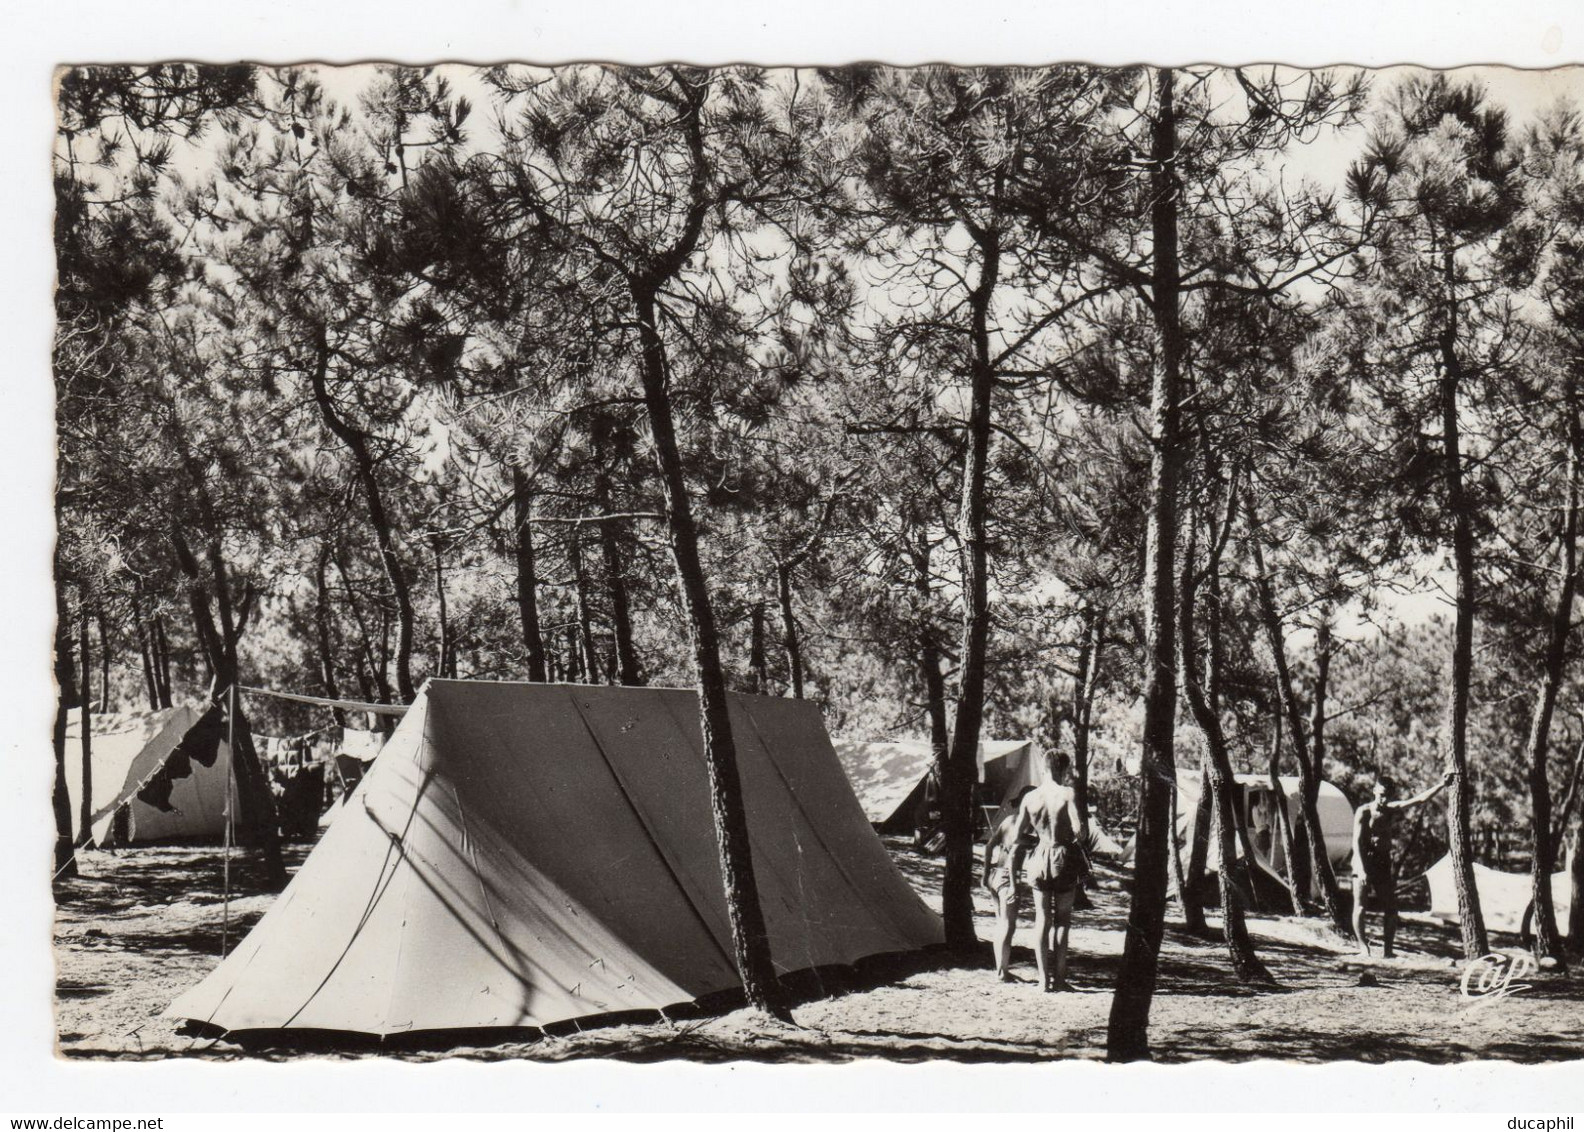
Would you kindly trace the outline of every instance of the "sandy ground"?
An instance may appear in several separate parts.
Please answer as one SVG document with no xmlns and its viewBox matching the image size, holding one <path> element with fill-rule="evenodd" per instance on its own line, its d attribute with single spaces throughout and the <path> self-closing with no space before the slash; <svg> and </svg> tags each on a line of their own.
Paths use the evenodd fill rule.
<svg viewBox="0 0 1584 1132">
<path fill-rule="evenodd" d="M 1122 873 L 1103 869 L 1092 909 L 1075 917 L 1071 974 L 1077 993 L 1046 995 L 1033 983 L 1032 928 L 1026 917 L 1016 937 L 1015 969 L 1031 981 L 1008 986 L 994 981 L 987 945 L 982 967 L 953 964 L 938 956 L 916 956 L 802 980 L 794 1027 L 768 1026 L 747 1011 L 641 1024 L 610 1025 L 483 1046 L 449 1040 L 258 1047 L 180 1034 L 161 1011 L 216 964 L 223 945 L 254 924 L 270 903 L 246 854 L 232 858 L 230 905 L 223 902 L 223 861 L 219 849 L 155 848 L 83 854 L 83 877 L 59 885 L 56 937 L 58 1041 L 64 1056 L 97 1059 L 367 1057 L 565 1060 L 595 1056 L 645 1062 L 669 1059 L 838 1062 L 861 1058 L 1013 1062 L 1065 1058 L 1102 1059 L 1112 983 L 1121 955 L 1127 900 Z M 1169 922 L 1151 1025 L 1151 1043 L 1159 1060 L 1420 1061 L 1548 1061 L 1584 1057 L 1584 976 L 1532 975 L 1527 991 L 1474 1005 L 1460 996 L 1456 930 L 1411 914 L 1403 928 L 1397 961 L 1362 962 L 1317 922 L 1259 915 L 1250 921 L 1260 950 L 1279 986 L 1252 990 L 1233 979 L 1219 937 L 1196 938 Z M 887 842 L 898 864 L 928 902 L 938 907 L 939 861 L 917 856 L 901 842 Z M 988 940 L 994 923 L 987 895 L 975 893 L 980 936 Z M 288 853 L 294 868 L 307 852 L 299 846 Z M 1496 936 L 1497 946 L 1517 947 L 1517 940 Z"/>
</svg>

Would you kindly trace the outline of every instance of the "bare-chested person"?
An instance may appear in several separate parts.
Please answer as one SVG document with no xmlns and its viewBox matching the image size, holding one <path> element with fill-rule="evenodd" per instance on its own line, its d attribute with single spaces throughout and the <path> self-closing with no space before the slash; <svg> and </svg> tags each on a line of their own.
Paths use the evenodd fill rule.
<svg viewBox="0 0 1584 1132">
<path fill-rule="evenodd" d="M 1034 845 L 1032 838 L 1019 836 L 1019 811 L 1013 810 L 999 821 L 986 840 L 983 863 L 983 882 L 994 898 L 996 907 L 996 923 L 995 956 L 997 977 L 1003 982 L 1019 981 L 1010 972 L 1011 946 L 1019 911 L 1028 890 L 1018 877 L 1026 852 Z M 1018 796 L 1019 803 L 1032 787 L 1026 787 Z"/>
<path fill-rule="evenodd" d="M 1036 960 L 1043 988 L 1047 992 L 1072 989 L 1065 980 L 1071 913 L 1078 888 L 1088 868 L 1079 839 L 1081 821 L 1073 790 L 1063 784 L 1070 762 L 1064 753 L 1054 752 L 1046 754 L 1050 778 L 1024 795 L 1019 807 L 1018 833 L 1033 832 L 1038 842 L 1027 858 L 1027 870 L 1035 892 Z M 1052 952 L 1055 957 L 1054 972 L 1049 968 Z"/>
<path fill-rule="evenodd" d="M 1441 782 L 1406 800 L 1395 800 L 1395 783 L 1386 775 L 1378 776 L 1374 785 L 1372 800 L 1360 806 L 1355 815 L 1352 860 L 1354 890 L 1353 927 L 1363 955 L 1370 955 L 1365 926 L 1366 903 L 1371 897 L 1383 915 L 1383 957 L 1392 958 L 1398 918 L 1392 859 L 1392 841 L 1397 815 L 1431 800 L 1454 781 L 1454 773 L 1448 772 Z"/>
</svg>

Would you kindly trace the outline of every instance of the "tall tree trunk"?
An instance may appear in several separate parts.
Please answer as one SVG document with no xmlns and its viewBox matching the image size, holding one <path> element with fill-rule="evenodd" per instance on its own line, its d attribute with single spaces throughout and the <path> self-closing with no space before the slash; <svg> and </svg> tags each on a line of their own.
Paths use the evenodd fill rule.
<svg viewBox="0 0 1584 1132">
<path fill-rule="evenodd" d="M 390 637 L 391 619 L 389 610 L 382 605 L 378 607 L 380 623 L 379 635 L 379 646 L 377 670 L 379 674 L 379 682 L 382 687 L 389 688 L 390 663 L 392 655 Z"/>
<path fill-rule="evenodd" d="M 1580 500 L 1580 455 L 1584 447 L 1577 407 L 1570 388 L 1568 410 L 1567 500 L 1561 535 L 1560 558 L 1561 578 L 1548 632 L 1547 646 L 1528 739 L 1527 764 L 1531 804 L 1531 871 L 1535 957 L 1563 962 L 1564 956 L 1552 898 L 1551 875 L 1555 862 L 1555 847 L 1551 834 L 1552 804 L 1547 767 L 1550 729 L 1555 706 L 1564 678 L 1578 576 L 1577 531 Z"/>
<path fill-rule="evenodd" d="M 768 694 L 768 676 L 765 637 L 765 625 L 766 615 L 765 604 L 762 600 L 754 602 L 750 611 L 750 658 L 749 662 L 751 691 L 758 695 Z"/>
<path fill-rule="evenodd" d="M 338 701 L 341 697 L 335 674 L 335 657 L 332 615 L 327 575 L 330 558 L 330 549 L 327 543 L 321 549 L 316 561 L 315 584 L 316 603 L 315 608 L 316 639 L 319 654 L 321 685 L 325 698 Z M 338 707 L 331 709 L 336 726 L 345 729 L 348 723 L 346 711 Z"/>
<path fill-rule="evenodd" d="M 81 758 L 81 790 L 79 802 L 79 844 L 87 844 L 92 837 L 91 822 L 93 811 L 92 720 L 92 669 L 89 639 L 89 616 L 86 594 L 79 599 L 79 663 L 80 690 L 77 697 L 80 712 Z"/>
<path fill-rule="evenodd" d="M 545 647 L 540 625 L 537 595 L 538 582 L 531 526 L 531 493 L 527 477 L 521 468 L 513 466 L 512 474 L 517 596 L 522 632 L 527 655 L 528 678 L 530 682 L 542 683 L 548 680 Z"/>
<path fill-rule="evenodd" d="M 342 587 L 349 611 L 358 629 L 361 647 L 359 654 L 373 684 L 373 694 L 365 688 L 365 698 L 387 704 L 393 702 L 392 691 L 389 685 L 385 657 L 376 655 L 373 639 L 362 611 L 357 601 L 345 563 L 339 555 L 333 555 L 333 560 L 342 579 Z"/>
<path fill-rule="evenodd" d="M 100 714 L 109 714 L 111 698 L 110 679 L 111 659 L 106 619 L 102 609 L 97 609 L 95 615 L 99 641 L 100 694 L 98 710 Z"/>
<path fill-rule="evenodd" d="M 1077 676 L 1075 680 L 1072 710 L 1074 736 L 1073 787 L 1084 835 L 1088 835 L 1090 824 L 1089 791 L 1089 770 L 1093 709 L 1101 662 L 1101 654 L 1106 616 L 1104 610 L 1087 603 L 1084 607 L 1082 637 Z"/>
<path fill-rule="evenodd" d="M 1448 793 L 1448 840 L 1465 957 L 1472 960 L 1483 956 L 1490 951 L 1474 876 L 1471 826 L 1472 787 L 1467 771 L 1467 727 L 1472 666 L 1476 588 L 1472 505 L 1466 494 L 1462 464 L 1458 397 L 1462 373 L 1456 347 L 1458 304 L 1450 292 L 1453 282 L 1453 263 L 1450 251 L 1445 254 L 1443 269 L 1448 290 L 1447 315 L 1440 337 L 1442 370 L 1440 388 L 1447 509 L 1453 522 L 1452 547 L 1456 581 L 1455 596 L 1454 642 L 1448 702 L 1446 768 L 1456 776 Z"/>
<path fill-rule="evenodd" d="M 213 541 L 208 549 L 210 576 L 214 589 L 202 574 L 196 558 L 180 530 L 173 528 L 170 537 L 180 566 L 189 583 L 189 596 L 199 637 L 204 646 L 222 698 L 240 681 L 238 646 L 239 623 L 230 605 L 228 576 L 219 545 Z M 274 892 L 284 887 L 287 879 L 281 848 L 274 801 L 254 747 L 239 724 L 239 740 L 230 751 L 237 785 L 239 843 L 259 850 L 263 860 L 267 883 Z M 220 615 L 220 626 L 214 624 L 216 607 Z"/>
<path fill-rule="evenodd" d="M 1235 479 L 1228 489 L 1224 528 L 1220 537 L 1213 544 L 1208 564 L 1206 630 L 1207 653 L 1205 690 L 1210 708 L 1219 721 L 1222 711 L 1222 693 L 1225 653 L 1223 633 L 1223 609 L 1221 561 L 1236 516 L 1237 502 L 1237 487 Z M 1238 789 L 1228 756 L 1225 762 L 1229 794 L 1229 807 L 1235 835 L 1243 852 L 1234 862 L 1233 880 L 1249 902 L 1249 911 L 1259 911 L 1259 894 L 1255 883 L 1256 857 L 1241 799 L 1245 796 Z M 1226 752 L 1224 736 L 1222 748 Z"/>
<path fill-rule="evenodd" d="M 1168 850 L 1172 842 L 1171 797 L 1175 785 L 1176 643 L 1175 573 L 1178 490 L 1183 454 L 1179 433 L 1179 397 L 1183 344 L 1180 322 L 1180 277 L 1178 238 L 1177 132 L 1173 72 L 1165 67 L 1157 72 L 1157 114 L 1152 126 L 1152 306 L 1156 343 L 1150 417 L 1152 458 L 1145 570 L 1144 720 L 1139 813 L 1133 887 L 1123 954 L 1108 1022 L 1107 1057 L 1114 1062 L 1149 1058 L 1148 1021 L 1154 993 L 1165 914 Z"/>
<path fill-rule="evenodd" d="M 622 686 L 639 686 L 645 683 L 637 653 L 632 624 L 631 604 L 621 544 L 621 531 L 614 521 L 602 521 L 598 526 L 604 568 L 611 606 L 611 625 L 616 656 L 617 679 Z M 601 516 L 614 514 L 613 490 L 608 472 L 602 469 L 595 472 L 593 483 L 596 503 Z"/>
<path fill-rule="evenodd" d="M 1217 844 L 1222 864 L 1218 871 L 1219 893 L 1222 907 L 1223 933 L 1232 966 L 1239 979 L 1248 983 L 1271 984 L 1275 981 L 1257 954 L 1247 930 L 1245 900 L 1253 900 L 1250 873 L 1242 869 L 1242 875 L 1250 878 L 1250 887 L 1246 888 L 1236 882 L 1240 872 L 1236 863 L 1234 803 L 1235 781 L 1230 771 L 1222 769 L 1227 757 L 1223 748 L 1221 758 L 1211 756 L 1209 760 L 1209 791 L 1212 801 L 1212 834 Z"/>
<path fill-rule="evenodd" d="M 837 489 L 832 491 L 818 520 L 802 546 L 776 563 L 777 593 L 782 624 L 782 644 L 788 662 L 789 682 L 792 698 L 802 699 L 804 695 L 805 671 L 800 639 L 800 632 L 794 609 L 792 581 L 795 571 L 817 548 L 842 496 L 842 492 Z"/>
<path fill-rule="evenodd" d="M 929 728 L 932 759 L 936 783 L 940 782 L 950 751 L 949 729 L 944 675 L 941 666 L 941 652 L 929 619 L 931 593 L 930 544 L 921 530 L 912 554 L 915 570 L 914 585 L 919 636 L 918 645 L 921 676 L 925 693 L 926 719 Z"/>
<path fill-rule="evenodd" d="M 356 476 L 363 491 L 386 579 L 396 605 L 398 637 L 395 655 L 397 689 L 403 703 L 412 703 L 416 696 L 411 667 L 416 620 L 410 590 L 396 551 L 393 529 L 376 475 L 376 465 L 365 435 L 343 417 L 328 389 L 328 366 L 331 353 L 326 328 L 321 325 L 316 328 L 316 361 L 311 373 L 312 389 L 323 420 L 334 435 L 344 443 L 352 456 Z"/>
<path fill-rule="evenodd" d="M 437 533 L 432 540 L 435 591 L 437 604 L 437 647 L 436 672 L 443 678 L 455 678 L 454 644 L 451 637 L 445 581 L 441 538 Z"/>
<path fill-rule="evenodd" d="M 1181 683 L 1192 713 L 1206 741 L 1205 782 L 1201 794 L 1210 796 L 1212 832 L 1220 858 L 1218 877 L 1224 936 L 1235 975 L 1243 982 L 1269 984 L 1275 981 L 1257 955 L 1247 931 L 1242 893 L 1235 881 L 1237 874 L 1233 808 L 1234 778 L 1220 716 L 1204 688 L 1219 686 L 1219 649 L 1212 645 L 1207 651 L 1207 661 L 1211 669 L 1202 682 L 1198 668 L 1195 617 L 1196 606 L 1194 554 L 1194 540 L 1191 534 L 1185 553 L 1180 597 L 1179 664 Z M 1213 551 L 1208 571 L 1213 574 L 1220 568 Z"/>
<path fill-rule="evenodd" d="M 1199 787 L 1188 847 L 1188 864 L 1179 885 L 1179 899 L 1183 914 L 1185 928 L 1196 935 L 1209 933 L 1203 898 L 1212 835 L 1214 831 L 1214 802 L 1209 771 L 1208 738 L 1202 738 L 1199 762 Z M 1191 510 L 1187 523 L 1188 541 L 1182 552 L 1182 576 L 1178 590 L 1179 614 L 1178 641 L 1179 657 L 1178 674 L 1179 688 L 1183 680 L 1181 659 L 1182 641 L 1181 609 L 1187 600 L 1185 596 L 1192 583 L 1192 569 L 1196 554 L 1196 517 Z"/>
<path fill-rule="evenodd" d="M 57 704 L 52 736 L 55 765 L 52 801 L 56 830 L 54 857 L 55 880 L 77 876 L 71 807 L 66 768 L 69 714 L 76 698 L 76 678 L 73 668 L 73 645 L 71 637 L 71 622 L 63 590 L 64 583 L 57 578 L 55 583 L 56 623 L 54 638 L 54 674 L 57 687 Z"/>
<path fill-rule="evenodd" d="M 369 659 L 364 651 L 360 650 L 356 652 L 356 674 L 362 698 L 367 702 L 382 702 L 379 697 L 378 687 L 374 680 Z"/>
<path fill-rule="evenodd" d="M 1303 778 L 1300 772 L 1300 783 L 1298 797 L 1298 812 L 1294 825 L 1295 853 L 1292 859 L 1291 879 L 1304 910 L 1303 915 L 1320 915 L 1324 913 L 1323 903 L 1317 902 L 1316 895 L 1320 890 L 1320 882 L 1316 879 L 1311 850 L 1310 826 L 1307 817 L 1308 800 L 1303 793 Z"/>
<path fill-rule="evenodd" d="M 1579 820 L 1575 829 L 1573 848 L 1569 869 L 1570 881 L 1570 907 L 1567 931 L 1569 947 L 1575 958 L 1584 959 L 1584 808 L 1581 808 Z"/>
<path fill-rule="evenodd" d="M 1320 893 L 1325 915 L 1334 929 L 1346 938 L 1352 938 L 1352 929 L 1343 908 L 1340 891 L 1329 858 L 1317 809 L 1319 770 L 1312 761 L 1304 724 L 1286 655 L 1284 635 L 1259 539 L 1259 521 L 1251 498 L 1246 507 L 1249 547 L 1253 558 L 1259 610 L 1274 668 L 1281 708 L 1285 717 L 1300 778 L 1301 831 L 1309 866 Z M 1327 653 L 1316 659 L 1329 662 Z"/>
<path fill-rule="evenodd" d="M 165 629 L 163 616 L 156 614 L 153 623 L 153 643 L 155 647 L 156 665 L 155 669 L 159 692 L 158 708 L 167 709 L 172 706 L 172 689 L 170 673 L 170 655 L 168 637 Z"/>
<path fill-rule="evenodd" d="M 1273 713 L 1273 732 L 1268 771 L 1274 804 L 1276 828 L 1271 833 L 1280 838 L 1286 870 L 1292 914 L 1299 916 L 1307 915 L 1307 909 L 1296 876 L 1297 846 L 1289 817 L 1285 790 L 1280 777 L 1280 762 L 1282 731 L 1281 711 Z"/>
<path fill-rule="evenodd" d="M 154 660 L 148 627 L 144 620 L 141 603 L 135 590 L 131 604 L 131 618 L 150 710 L 158 710 L 160 706 L 158 686 L 155 675 Z"/>
<path fill-rule="evenodd" d="M 1201 894 L 1204 890 L 1204 880 L 1208 867 L 1209 848 L 1212 831 L 1213 798 L 1209 786 L 1207 752 L 1200 757 L 1200 789 L 1195 802 L 1195 812 L 1188 844 L 1188 863 L 1179 882 L 1179 896 L 1186 930 L 1201 935 L 1209 930 Z"/>
<path fill-rule="evenodd" d="M 1249 910 L 1255 912 L 1261 911 L 1259 891 L 1256 882 L 1257 858 L 1243 805 L 1239 801 L 1247 796 L 1238 791 L 1235 776 L 1232 780 L 1232 810 L 1234 834 L 1242 851 L 1236 863 L 1237 882 L 1249 901 Z"/>
<path fill-rule="evenodd" d="M 580 526 L 574 523 L 569 529 L 567 551 L 573 579 L 576 613 L 576 626 L 578 646 L 581 652 L 580 665 L 585 674 L 586 681 L 591 684 L 598 682 L 601 667 L 595 645 L 592 628 L 592 618 L 588 598 L 589 585 L 582 554 Z"/>
<path fill-rule="evenodd" d="M 755 875 L 715 619 L 673 419 L 666 352 L 658 321 L 655 290 L 659 282 L 634 282 L 632 289 L 641 342 L 641 373 L 653 447 L 662 489 L 667 529 L 682 605 L 690 630 L 699 689 L 701 728 L 721 870 L 736 963 L 749 1005 L 774 1016 L 789 1020 L 777 979 Z M 695 179 L 703 177 L 702 133 L 696 106 L 687 121 L 695 165 Z M 695 240 L 703 218 L 701 211 L 690 225 Z"/>
<path fill-rule="evenodd" d="M 804 699 L 804 675 L 799 630 L 793 607 L 791 580 L 791 566 L 780 562 L 777 567 L 777 592 L 782 624 L 782 635 L 783 647 L 788 663 L 790 689 L 793 699 Z"/>
<path fill-rule="evenodd" d="M 585 658 L 576 624 L 568 624 L 564 630 L 564 661 L 563 665 L 567 681 L 573 683 L 591 682 L 585 676 L 584 662 Z"/>
<path fill-rule="evenodd" d="M 220 646 L 217 640 L 205 635 L 205 623 L 202 619 L 197 594 L 189 594 L 189 611 L 193 617 L 192 625 L 194 634 L 199 646 L 198 652 L 204 666 L 204 680 L 208 686 L 215 687 L 218 678 L 214 658 L 220 653 Z M 208 627 L 212 632 L 212 624 Z"/>
<path fill-rule="evenodd" d="M 990 354 L 989 308 L 1000 270 L 999 234 L 968 226 L 980 254 L 980 277 L 969 292 L 971 359 L 971 401 L 959 517 L 959 535 L 962 548 L 962 648 L 956 710 L 949 751 L 940 780 L 940 800 L 945 848 L 942 906 L 947 946 L 962 952 L 978 945 L 973 919 L 974 825 L 973 799 L 985 693 L 985 671 L 990 621 L 988 594 L 987 515 L 987 488 L 995 380 Z"/>
<path fill-rule="evenodd" d="M 1330 610 L 1325 608 L 1316 620 L 1314 648 L 1315 673 L 1308 734 L 1307 761 L 1311 773 L 1300 778 L 1300 787 L 1303 797 L 1304 830 L 1315 832 L 1304 849 L 1308 877 L 1324 880 L 1316 861 L 1323 860 L 1325 869 L 1334 878 L 1335 873 L 1324 838 L 1324 829 L 1319 820 L 1318 800 L 1320 788 L 1325 779 L 1326 729 L 1330 676 L 1335 653 Z M 1339 884 L 1337 904 L 1341 905 Z"/>
<path fill-rule="evenodd" d="M 1170 801 L 1170 816 L 1171 828 L 1170 851 L 1171 879 L 1179 906 L 1183 912 L 1185 929 L 1197 933 L 1205 929 L 1205 920 L 1196 900 L 1191 899 L 1187 875 L 1182 859 L 1183 844 L 1178 832 L 1181 821 L 1182 797 L 1174 783 Z M 1196 923 L 1189 907 L 1200 910 Z M 1206 797 L 1202 792 L 1197 806 Z"/>
</svg>

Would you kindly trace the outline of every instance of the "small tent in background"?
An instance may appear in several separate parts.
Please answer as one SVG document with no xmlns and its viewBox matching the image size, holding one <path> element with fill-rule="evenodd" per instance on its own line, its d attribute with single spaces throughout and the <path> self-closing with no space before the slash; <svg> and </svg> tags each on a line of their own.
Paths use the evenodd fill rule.
<svg viewBox="0 0 1584 1132">
<path fill-rule="evenodd" d="M 155 711 L 92 716 L 91 745 L 92 773 L 91 838 L 98 845 L 220 838 L 225 830 L 228 793 L 234 796 L 229 750 L 219 707 L 199 703 Z M 66 774 L 76 840 L 86 840 L 79 827 L 82 789 L 81 711 L 72 711 L 67 727 Z M 124 824 L 113 820 L 123 805 L 128 811 Z"/>
<path fill-rule="evenodd" d="M 978 755 L 979 802 L 983 806 L 1000 806 L 1016 796 L 1024 787 L 1037 785 L 1048 778 L 1044 759 L 1039 756 L 1032 741 L 985 740 L 980 744 Z"/>
<path fill-rule="evenodd" d="M 174 1002 L 168 1014 L 228 1030 L 320 1029 L 375 1034 L 477 1027 L 529 1027 L 616 1011 L 661 1008 L 739 986 L 715 840 L 695 692 L 668 689 L 430 680 L 306 863 L 254 930 L 208 978 Z M 868 825 L 832 749 L 818 707 L 807 701 L 732 695 L 730 711 L 758 887 L 774 964 L 781 972 L 852 963 L 866 956 L 917 949 L 942 941 L 942 924 L 907 884 Z"/>
<path fill-rule="evenodd" d="M 1476 863 L 1473 867 L 1482 916 L 1487 929 L 1517 934 L 1523 930 L 1525 914 L 1531 903 L 1532 881 L 1529 873 L 1507 873 Z M 1452 862 L 1447 854 L 1427 870 L 1431 902 L 1430 913 L 1448 923 L 1457 924 L 1460 918 Z M 1571 885 L 1568 870 L 1551 874 L 1551 889 L 1556 921 L 1565 929 L 1571 909 Z"/>
<path fill-rule="evenodd" d="M 843 770 L 869 822 L 881 833 L 911 833 L 924 796 L 925 782 L 933 763 L 933 752 L 929 743 L 921 741 L 869 741 L 836 737 L 831 741 Z"/>
<path fill-rule="evenodd" d="M 871 824 L 880 832 L 889 834 L 912 833 L 924 808 L 934 756 L 930 743 L 921 740 L 873 741 L 837 738 L 831 740 L 847 777 Z M 979 747 L 977 801 L 981 806 L 991 810 L 1016 795 L 1023 786 L 1043 781 L 1045 769 L 1030 740 L 984 740 Z"/>
</svg>

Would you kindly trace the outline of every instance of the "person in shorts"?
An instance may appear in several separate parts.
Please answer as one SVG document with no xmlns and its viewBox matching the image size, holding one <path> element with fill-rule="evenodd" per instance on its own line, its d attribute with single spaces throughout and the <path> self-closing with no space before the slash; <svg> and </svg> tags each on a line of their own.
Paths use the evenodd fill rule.
<svg viewBox="0 0 1584 1132">
<path fill-rule="evenodd" d="M 1021 907 L 1029 894 L 1028 887 L 1018 879 L 1024 857 L 1033 844 L 1032 838 L 1019 836 L 1019 810 L 1012 810 L 1003 817 L 991 831 L 985 844 L 982 881 L 994 899 L 996 912 L 995 958 L 997 978 L 1004 983 L 1020 981 L 1009 972 L 1012 941 Z M 1033 788 L 1025 787 L 1018 797 L 1018 801 Z"/>
<path fill-rule="evenodd" d="M 1064 752 L 1047 753 L 1048 779 L 1025 794 L 1020 802 L 1017 827 L 1020 835 L 1032 833 L 1037 841 L 1027 860 L 1027 872 L 1035 892 L 1036 960 L 1043 989 L 1047 992 L 1072 990 L 1065 979 L 1072 908 L 1080 886 L 1088 871 L 1088 861 L 1079 837 L 1082 825 L 1074 791 L 1064 784 L 1071 762 Z"/>
</svg>

